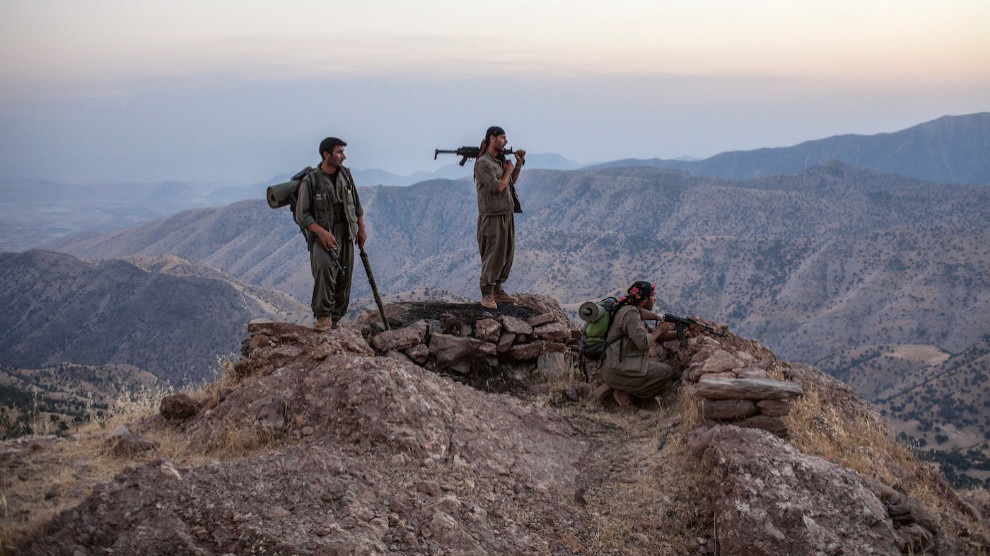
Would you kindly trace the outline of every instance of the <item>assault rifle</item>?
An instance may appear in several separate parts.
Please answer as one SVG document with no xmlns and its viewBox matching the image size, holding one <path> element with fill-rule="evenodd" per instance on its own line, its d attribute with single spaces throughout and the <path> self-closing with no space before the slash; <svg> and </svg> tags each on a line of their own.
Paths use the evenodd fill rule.
<svg viewBox="0 0 990 556">
<path fill-rule="evenodd" d="M 335 250 L 331 249 L 326 249 L 331 258 L 331 262 L 341 274 L 345 271 L 345 267 L 342 266 Z M 307 240 L 307 246 L 309 251 L 312 251 L 316 238 L 316 234 L 308 230 L 304 230 L 303 232 Z"/>
<path fill-rule="evenodd" d="M 687 338 L 685 332 L 686 329 L 691 328 L 701 329 L 711 334 L 722 337 L 726 335 L 724 330 L 720 330 L 694 319 L 686 317 L 682 317 L 671 313 L 663 313 L 662 317 L 662 321 L 671 323 L 675 325 L 678 340 L 681 346 L 687 345 Z"/>
<path fill-rule="evenodd" d="M 436 161 L 439 154 L 455 154 L 462 157 L 459 163 L 460 166 L 464 166 L 466 162 L 469 158 L 477 158 L 481 155 L 480 147 L 463 146 L 455 150 L 449 150 L 435 149 L 435 154 L 434 158 Z M 508 155 L 514 154 L 513 148 L 505 148 L 501 153 L 503 158 Z"/>
</svg>

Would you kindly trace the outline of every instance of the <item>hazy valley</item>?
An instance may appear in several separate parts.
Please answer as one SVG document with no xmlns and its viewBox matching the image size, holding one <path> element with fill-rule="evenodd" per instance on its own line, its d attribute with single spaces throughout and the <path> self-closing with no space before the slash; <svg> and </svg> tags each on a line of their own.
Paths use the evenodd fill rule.
<svg viewBox="0 0 990 556">
<path fill-rule="evenodd" d="M 990 419 L 988 372 L 990 234 L 984 225 L 990 210 L 990 189 L 984 185 L 944 184 L 858 168 L 832 161 L 793 173 L 731 181 L 649 166 L 560 171 L 527 169 L 518 188 L 525 213 L 517 217 L 517 257 L 508 289 L 554 296 L 566 308 L 619 291 L 637 278 L 657 281 L 664 310 L 719 320 L 743 336 L 758 338 L 785 359 L 812 364 L 849 383 L 886 413 L 896 428 L 929 449 L 968 454 L 964 465 L 987 466 Z M 60 361 L 132 364 L 172 379 L 237 348 L 248 316 L 291 315 L 304 320 L 311 282 L 304 243 L 287 210 L 269 210 L 258 187 L 257 199 L 181 212 L 124 231 L 64 239 L 45 246 L 90 260 L 176 255 L 190 263 L 100 263 L 102 287 L 91 286 L 94 265 L 77 260 L 58 272 L 31 271 L 55 280 L 41 287 L 23 271 L 4 275 L 9 327 L 4 364 L 36 368 Z M 371 236 L 367 247 L 380 289 L 387 299 L 416 297 L 476 299 L 475 197 L 470 179 L 425 181 L 408 187 L 368 187 L 361 190 Z M 197 282 L 195 297 L 213 299 L 175 311 L 182 294 L 162 296 L 159 286 L 143 288 L 157 299 L 130 301 L 136 306 L 156 307 L 157 317 L 133 323 L 135 311 L 119 309 L 100 318 L 100 309 L 117 303 L 109 292 L 128 288 L 110 277 L 134 276 L 182 293 L 177 268 L 186 268 L 186 281 L 212 272 L 229 274 L 227 280 Z M 248 285 L 289 293 L 295 300 L 275 302 L 272 293 L 255 293 L 264 303 L 234 301 L 206 310 L 229 294 L 238 300 Z M 884 152 L 903 152 L 917 143 L 917 131 L 887 136 Z M 357 312 L 371 302 L 367 281 L 359 268 L 351 307 Z M 85 337 L 78 322 L 118 322 L 122 330 L 107 328 Z M 40 307 L 53 304 L 78 310 L 66 325 L 65 314 L 41 317 Z M 960 469 L 981 482 L 990 478 L 990 469 Z M 970 171 L 950 163 L 947 173 L 959 176 Z M 51 257 L 37 252 L 18 256 L 30 261 Z M 213 326 L 209 313 L 224 314 L 222 326 Z M 974 115 L 965 125 L 986 121 L 985 115 Z M 968 133 L 945 133 L 941 135 L 970 140 Z M 139 346 L 138 337 L 157 338 Z M 182 344 L 181 356 L 169 348 Z M 231 289 L 230 279 L 244 283 Z"/>
</svg>

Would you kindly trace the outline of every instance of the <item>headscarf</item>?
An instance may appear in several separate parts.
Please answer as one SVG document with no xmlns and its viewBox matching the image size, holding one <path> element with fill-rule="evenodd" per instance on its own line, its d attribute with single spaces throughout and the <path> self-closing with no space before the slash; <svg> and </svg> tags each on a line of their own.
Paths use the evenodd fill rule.
<svg viewBox="0 0 990 556">
<path fill-rule="evenodd" d="M 479 155 L 485 153 L 487 149 L 489 142 L 490 138 L 494 136 L 504 135 L 506 133 L 502 127 L 498 126 L 490 126 L 486 132 L 485 137 L 480 146 L 480 151 Z"/>
<path fill-rule="evenodd" d="M 620 298 L 618 302 L 618 306 L 627 305 L 638 305 L 643 301 L 651 296 L 655 292 L 656 288 L 652 283 L 645 281 L 636 281 L 627 291 L 627 295 Z"/>
</svg>

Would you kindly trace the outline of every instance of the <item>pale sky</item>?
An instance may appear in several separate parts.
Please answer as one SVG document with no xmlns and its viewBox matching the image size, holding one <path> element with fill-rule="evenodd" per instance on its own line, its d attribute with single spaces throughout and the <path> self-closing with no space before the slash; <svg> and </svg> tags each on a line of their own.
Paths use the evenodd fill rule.
<svg viewBox="0 0 990 556">
<path fill-rule="evenodd" d="M 219 0 L 0 0 L 0 179 L 36 178 L 72 182 L 165 180 L 259 182 L 316 161 L 319 139 L 332 134 L 348 141 L 348 165 L 356 169 L 378 168 L 402 174 L 437 168 L 432 149 L 477 144 L 489 124 L 505 127 L 512 146 L 536 153 L 556 153 L 578 162 L 636 158 L 708 157 L 726 151 L 790 145 L 839 134 L 892 132 L 943 116 L 990 111 L 990 3 L 986 0 L 666 1 L 506 0 L 489 3 L 441 0 L 344 2 Z"/>
</svg>

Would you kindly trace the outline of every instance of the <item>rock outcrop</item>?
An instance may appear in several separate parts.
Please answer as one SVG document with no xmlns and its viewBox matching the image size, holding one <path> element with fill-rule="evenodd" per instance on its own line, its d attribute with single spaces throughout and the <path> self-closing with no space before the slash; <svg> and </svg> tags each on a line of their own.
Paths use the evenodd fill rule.
<svg viewBox="0 0 990 556">
<path fill-rule="evenodd" d="M 985 515 L 945 488 L 945 481 L 917 462 L 845 439 L 849 452 L 872 450 L 889 465 L 881 478 L 800 449 L 810 432 L 798 428 L 810 402 L 822 401 L 839 416 L 820 425 L 833 438 L 833 428 L 861 421 L 882 422 L 855 394 L 815 370 L 780 362 L 763 345 L 733 336 L 692 338 L 687 345 L 657 346 L 655 354 L 682 371 L 682 384 L 659 399 L 659 410 L 617 415 L 593 401 L 590 386 L 574 368 L 575 329 L 552 300 L 526 295 L 519 306 L 483 313 L 474 305 L 416 303 L 387 306 L 391 330 L 383 331 L 372 316 L 323 334 L 294 324 L 253 322 L 241 357 L 224 381 L 186 398 L 170 398 L 157 413 L 116 432 L 117 443 L 146 438 L 116 455 L 134 463 L 64 511 L 17 548 L 29 554 L 696 554 L 979 554 L 988 541 Z M 0 450 L 0 466 L 21 469 L 61 444 L 28 450 Z M 187 459 L 153 439 L 178 436 L 202 455 Z"/>
</svg>

